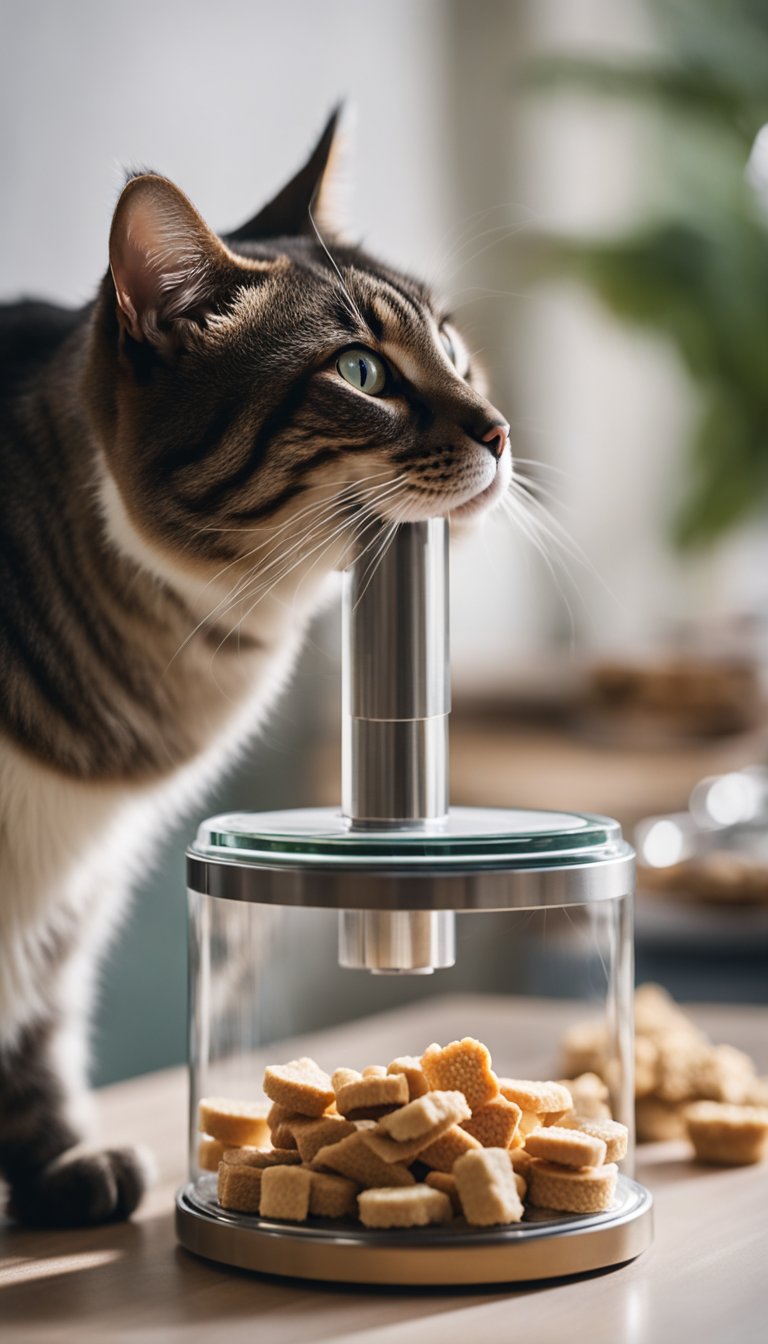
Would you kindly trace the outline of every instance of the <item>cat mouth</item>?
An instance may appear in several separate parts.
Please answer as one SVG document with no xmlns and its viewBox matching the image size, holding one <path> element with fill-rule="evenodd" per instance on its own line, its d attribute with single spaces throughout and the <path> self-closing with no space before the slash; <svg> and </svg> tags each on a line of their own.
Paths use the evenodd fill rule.
<svg viewBox="0 0 768 1344">
<path fill-rule="evenodd" d="M 508 473 L 498 469 L 491 483 L 459 505 L 448 510 L 448 517 L 452 520 L 465 520 L 486 511 L 499 501 L 508 484 Z"/>
</svg>

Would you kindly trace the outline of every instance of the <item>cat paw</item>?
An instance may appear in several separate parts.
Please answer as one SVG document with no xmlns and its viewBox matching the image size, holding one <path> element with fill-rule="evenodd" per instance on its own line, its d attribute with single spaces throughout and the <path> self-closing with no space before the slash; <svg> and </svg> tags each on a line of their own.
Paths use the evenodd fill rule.
<svg viewBox="0 0 768 1344">
<path fill-rule="evenodd" d="M 138 1206 L 154 1175 L 151 1155 L 143 1148 L 123 1148 L 89 1152 L 76 1149 L 66 1152 L 33 1177 L 12 1185 L 8 1208 L 9 1215 L 21 1223 L 34 1226 L 82 1226 L 122 1220 L 129 1217 Z"/>
</svg>

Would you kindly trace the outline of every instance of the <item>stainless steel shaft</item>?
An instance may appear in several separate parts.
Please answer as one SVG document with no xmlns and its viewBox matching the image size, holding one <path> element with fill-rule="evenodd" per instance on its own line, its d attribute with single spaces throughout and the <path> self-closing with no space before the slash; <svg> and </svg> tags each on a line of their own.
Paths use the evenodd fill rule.
<svg viewBox="0 0 768 1344">
<path fill-rule="evenodd" d="M 388 543 L 383 528 L 366 536 L 360 557 L 344 574 L 343 645 L 342 811 L 355 826 L 403 827 L 439 819 L 447 813 L 448 723 L 450 696 L 448 602 L 448 525 L 444 518 L 402 525 Z"/>
</svg>

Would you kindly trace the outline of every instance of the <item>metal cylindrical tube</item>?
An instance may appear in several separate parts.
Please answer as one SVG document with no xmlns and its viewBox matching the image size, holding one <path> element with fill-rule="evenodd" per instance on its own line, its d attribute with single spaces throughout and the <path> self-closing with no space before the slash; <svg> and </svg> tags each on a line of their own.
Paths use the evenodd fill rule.
<svg viewBox="0 0 768 1344">
<path fill-rule="evenodd" d="M 389 543 L 374 531 L 365 536 L 359 559 L 345 572 L 343 604 L 342 711 L 342 812 L 354 826 L 401 827 L 439 819 L 447 814 L 447 728 L 450 700 L 448 609 L 448 523 L 442 518 L 402 525 Z"/>
</svg>

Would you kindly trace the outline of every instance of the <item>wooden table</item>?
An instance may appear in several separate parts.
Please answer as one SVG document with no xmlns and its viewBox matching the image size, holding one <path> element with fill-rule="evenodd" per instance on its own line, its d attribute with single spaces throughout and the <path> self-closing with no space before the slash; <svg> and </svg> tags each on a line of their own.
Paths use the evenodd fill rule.
<svg viewBox="0 0 768 1344">
<path fill-rule="evenodd" d="M 0 1267 L 0 1340 L 22 1344 L 124 1344 L 307 1344 L 328 1340 L 338 1344 L 544 1344 L 678 1344 L 763 1344 L 768 1334 L 768 1165 L 730 1170 L 695 1166 L 680 1142 L 641 1147 L 637 1176 L 651 1188 L 656 1201 L 656 1239 L 652 1248 L 629 1266 L 577 1279 L 504 1291 L 413 1291 L 344 1289 L 256 1277 L 199 1260 L 175 1246 L 172 1197 L 183 1176 L 186 1096 L 185 1071 L 177 1068 L 107 1088 L 99 1095 L 103 1135 L 110 1144 L 143 1141 L 153 1146 L 159 1165 L 159 1181 L 132 1222 L 94 1229 L 51 1232 L 3 1228 Z M 749 1049 L 762 1071 L 768 1071 L 768 1010 L 720 1006 L 695 1008 L 691 1015 L 713 1038 Z M 484 1013 L 497 1030 L 503 1013 L 512 1034 L 526 1016 L 526 1057 L 534 1059 L 530 1001 L 493 999 L 447 1002 L 445 1039 L 470 1013 L 474 1030 Z M 323 1033 L 323 1045 L 333 1044 L 344 1059 L 358 1029 L 354 1025 Z M 417 1040 L 419 1009 L 401 1010 L 380 1019 L 382 1043 L 410 1011 Z M 548 1039 L 563 1006 L 544 1002 L 534 1012 Z"/>
</svg>

